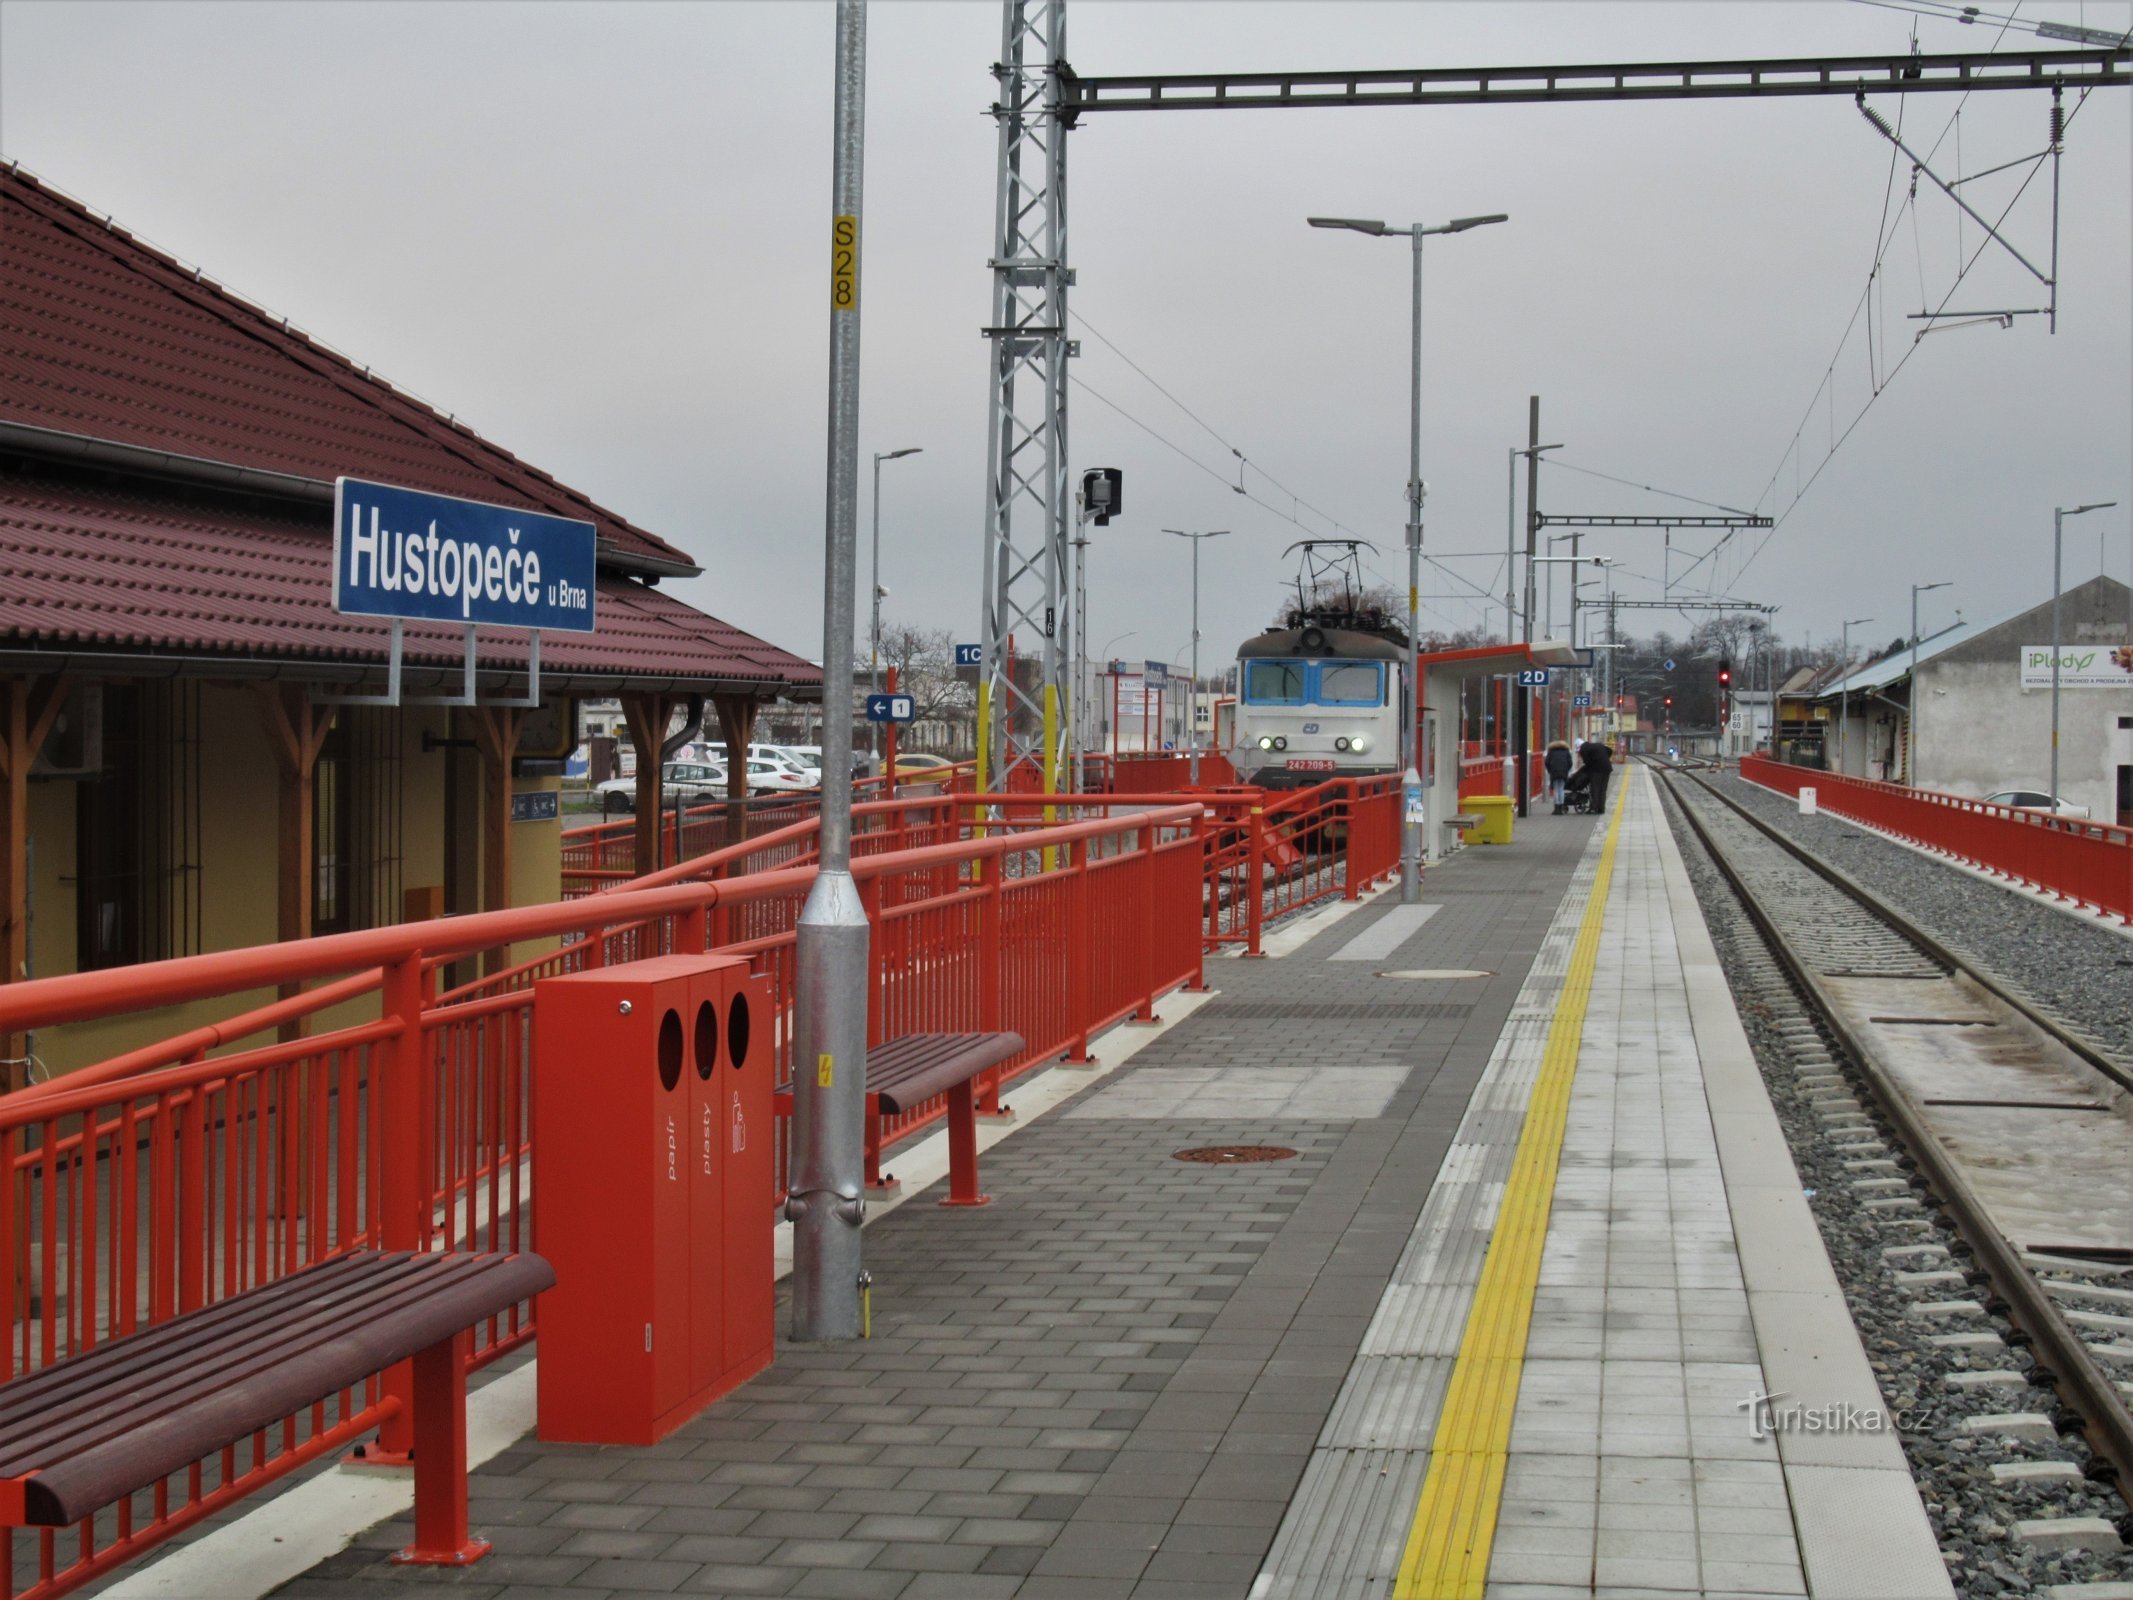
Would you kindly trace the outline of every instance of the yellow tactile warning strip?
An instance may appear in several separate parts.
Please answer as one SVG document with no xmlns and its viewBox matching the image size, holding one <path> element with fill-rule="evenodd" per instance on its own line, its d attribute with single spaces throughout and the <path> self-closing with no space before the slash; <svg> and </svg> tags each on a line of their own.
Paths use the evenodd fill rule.
<svg viewBox="0 0 2133 1600">
<path fill-rule="evenodd" d="M 1497 1216 L 1496 1228 L 1479 1278 L 1431 1447 L 1429 1464 L 1393 1590 L 1398 1600 L 1481 1600 L 1498 1516 L 1512 1423 L 1585 1015 L 1588 1007 L 1621 820 L 1633 786 L 1623 782 L 1612 816 Z"/>
</svg>

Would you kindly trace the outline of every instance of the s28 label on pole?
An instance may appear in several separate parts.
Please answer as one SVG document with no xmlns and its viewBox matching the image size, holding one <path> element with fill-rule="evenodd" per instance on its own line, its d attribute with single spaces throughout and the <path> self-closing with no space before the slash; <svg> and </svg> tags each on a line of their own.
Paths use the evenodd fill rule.
<svg viewBox="0 0 2133 1600">
<path fill-rule="evenodd" d="M 832 305 L 834 310 L 843 311 L 857 310 L 859 301 L 858 256 L 859 225 L 857 215 L 840 214 L 833 217 L 832 240 Z"/>
</svg>

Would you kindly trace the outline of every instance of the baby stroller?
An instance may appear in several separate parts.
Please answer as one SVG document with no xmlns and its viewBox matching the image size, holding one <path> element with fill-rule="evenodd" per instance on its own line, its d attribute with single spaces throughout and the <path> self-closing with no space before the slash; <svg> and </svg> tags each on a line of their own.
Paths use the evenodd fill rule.
<svg viewBox="0 0 2133 1600">
<path fill-rule="evenodd" d="M 1563 812 L 1571 814 L 1588 814 L 1591 810 L 1591 779 L 1589 771 L 1581 766 L 1572 772 L 1565 781 Z"/>
</svg>

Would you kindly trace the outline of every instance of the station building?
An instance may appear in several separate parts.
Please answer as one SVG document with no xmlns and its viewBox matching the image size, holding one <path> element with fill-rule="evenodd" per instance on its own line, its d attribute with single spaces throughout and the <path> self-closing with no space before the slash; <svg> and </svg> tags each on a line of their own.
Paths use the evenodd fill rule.
<svg viewBox="0 0 2133 1600">
<path fill-rule="evenodd" d="M 2050 672 L 2053 608 L 2049 599 L 1993 622 L 1959 624 L 1918 641 L 1915 675 L 1911 650 L 1899 650 L 1820 687 L 1814 706 L 1825 727 L 1824 759 L 1829 771 L 1978 798 L 2007 789 L 2047 790 L 2051 771 Z M 2061 683 L 2059 782 L 2061 799 L 2086 807 L 2091 820 L 2133 824 L 2133 591 L 2117 579 L 2102 575 L 2065 590 L 2060 599 Z"/>
<path fill-rule="evenodd" d="M 560 886 L 559 774 L 574 745 L 579 697 L 618 696 L 642 749 L 680 723 L 746 746 L 758 707 L 787 691 L 819 692 L 817 667 L 678 600 L 660 585 L 699 573 L 698 561 L 18 169 L 0 170 L 0 783 L 0 982 L 557 899 Z M 335 704 L 385 687 L 388 623 L 334 612 L 330 588 L 333 480 L 341 474 L 592 522 L 597 530 L 596 631 L 543 637 L 537 707 L 499 704 L 528 697 L 527 635 L 498 629 L 479 634 L 474 705 L 436 703 L 464 695 L 467 643 L 457 626 L 406 624 L 401 705 Z M 52 1073 L 139 1041 L 70 1028 L 64 1058 L 37 1058 Z M 0 1040 L 0 1089 L 19 1082 L 32 1045 Z M 656 806 L 641 806 L 639 856 L 656 847 Z M 144 1018 L 145 1039 L 184 1030 L 185 1016 Z"/>
</svg>

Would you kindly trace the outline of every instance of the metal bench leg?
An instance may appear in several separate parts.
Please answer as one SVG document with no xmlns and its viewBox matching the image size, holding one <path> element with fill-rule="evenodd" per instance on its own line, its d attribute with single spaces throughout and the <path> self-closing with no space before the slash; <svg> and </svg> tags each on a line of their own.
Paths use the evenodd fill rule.
<svg viewBox="0 0 2133 1600">
<path fill-rule="evenodd" d="M 413 1359 L 415 1488 L 415 1540 L 392 1558 L 395 1563 L 464 1566 L 490 1553 L 491 1542 L 471 1535 L 468 1528 L 468 1464 L 466 1438 L 465 1369 L 471 1350 L 471 1330 L 465 1330 L 416 1354 Z"/>
<path fill-rule="evenodd" d="M 978 1192 L 976 1135 L 975 1130 L 976 1112 L 972 1082 L 966 1080 L 947 1089 L 948 1127 L 950 1170 L 950 1194 L 941 1204 L 945 1206 L 981 1206 L 990 1203 L 990 1197 Z"/>
</svg>

